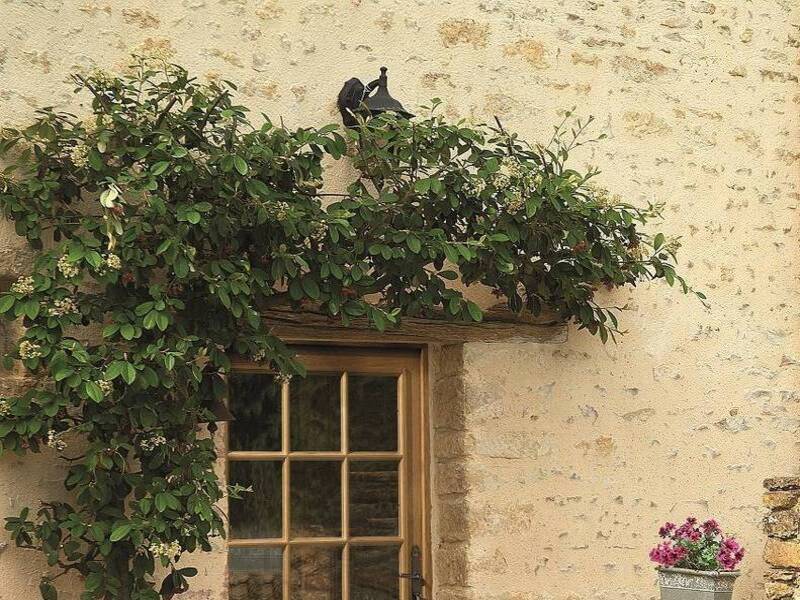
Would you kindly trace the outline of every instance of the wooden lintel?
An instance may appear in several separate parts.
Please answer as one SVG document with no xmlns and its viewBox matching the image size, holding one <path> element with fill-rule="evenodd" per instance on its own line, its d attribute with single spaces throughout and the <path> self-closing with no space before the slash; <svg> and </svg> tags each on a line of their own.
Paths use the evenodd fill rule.
<svg viewBox="0 0 800 600">
<path fill-rule="evenodd" d="M 354 319 L 349 326 L 345 326 L 340 320 L 312 310 L 297 310 L 281 307 L 271 309 L 262 313 L 265 324 L 279 337 L 294 342 L 333 342 L 363 344 L 395 343 L 414 344 L 450 344 L 470 342 L 509 342 L 513 341 L 547 343 L 561 343 L 566 341 L 567 331 L 566 325 L 549 317 L 537 320 L 521 317 L 494 309 L 487 311 L 481 323 L 454 321 L 443 318 L 421 318 L 405 317 L 399 326 L 379 332 L 363 318 Z"/>
</svg>

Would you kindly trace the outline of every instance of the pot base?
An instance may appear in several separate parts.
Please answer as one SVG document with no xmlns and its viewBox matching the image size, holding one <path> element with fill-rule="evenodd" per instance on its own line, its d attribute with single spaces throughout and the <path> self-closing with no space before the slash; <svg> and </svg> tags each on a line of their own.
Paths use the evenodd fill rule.
<svg viewBox="0 0 800 600">
<path fill-rule="evenodd" d="M 688 569 L 664 568 L 658 570 L 658 576 L 661 589 L 661 600 L 731 600 L 735 581 L 739 575 L 739 571 L 721 572 L 696 571 Z"/>
</svg>

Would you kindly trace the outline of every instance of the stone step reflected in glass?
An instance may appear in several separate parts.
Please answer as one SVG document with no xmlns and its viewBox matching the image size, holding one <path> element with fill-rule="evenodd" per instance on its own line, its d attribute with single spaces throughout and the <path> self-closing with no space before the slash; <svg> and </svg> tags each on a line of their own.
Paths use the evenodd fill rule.
<svg viewBox="0 0 800 600">
<path fill-rule="evenodd" d="M 273 548 L 255 547 L 251 548 L 231 547 L 228 551 L 228 600 L 282 600 L 283 572 L 283 552 L 281 548 Z"/>
<path fill-rule="evenodd" d="M 325 546 L 293 546 L 290 551 L 291 576 L 290 581 L 290 600 L 342 600 L 342 575 L 341 566 L 342 548 Z"/>
<path fill-rule="evenodd" d="M 399 548 L 395 546 L 350 546 L 350 600 L 399 600 Z"/>
<path fill-rule="evenodd" d="M 341 432 L 340 375 L 311 374 L 304 378 L 296 377 L 292 379 L 289 390 L 290 434 L 290 450 L 295 451 L 339 451 L 341 447 Z"/>
<path fill-rule="evenodd" d="M 272 374 L 255 374 L 235 373 L 231 375 L 229 386 L 229 408 L 235 419 L 229 423 L 229 451 L 281 451 L 281 387 Z"/>
<path fill-rule="evenodd" d="M 341 463 L 337 461 L 292 461 L 290 465 L 290 474 L 291 522 L 290 533 L 291 537 L 340 537 L 342 533 L 341 522 Z"/>
<path fill-rule="evenodd" d="M 391 376 L 357 375 L 348 375 L 349 450 L 354 452 L 367 451 L 396 451 L 398 447 L 398 426 L 397 377 Z"/>
<path fill-rule="evenodd" d="M 399 499 L 398 479 L 399 463 L 395 461 L 354 461 L 349 462 L 350 535 L 355 537 L 366 536 L 399 536 L 398 525 Z"/>
<path fill-rule="evenodd" d="M 252 492 L 242 492 L 241 499 L 229 498 L 230 533 L 232 538 L 261 539 L 282 537 L 282 503 L 281 499 L 282 461 L 231 461 L 228 465 L 228 485 L 240 485 L 246 488 L 251 488 Z"/>
</svg>

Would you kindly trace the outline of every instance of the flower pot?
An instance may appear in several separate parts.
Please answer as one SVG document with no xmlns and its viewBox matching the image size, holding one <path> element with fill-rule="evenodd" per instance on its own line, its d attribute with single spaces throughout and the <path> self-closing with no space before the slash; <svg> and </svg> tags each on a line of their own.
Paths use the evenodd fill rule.
<svg viewBox="0 0 800 600">
<path fill-rule="evenodd" d="M 661 592 L 661 600 L 731 600 L 735 581 L 739 575 L 739 571 L 700 571 L 678 568 L 659 568 L 658 575 Z"/>
</svg>

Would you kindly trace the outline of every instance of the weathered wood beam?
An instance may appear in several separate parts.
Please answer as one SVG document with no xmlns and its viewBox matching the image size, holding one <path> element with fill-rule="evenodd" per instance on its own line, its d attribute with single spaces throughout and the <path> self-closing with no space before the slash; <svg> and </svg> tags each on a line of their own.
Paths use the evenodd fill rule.
<svg viewBox="0 0 800 600">
<path fill-rule="evenodd" d="M 286 307 L 277 307 L 261 312 L 265 323 L 278 336 L 294 342 L 307 342 L 318 341 L 362 344 L 396 343 L 421 344 L 426 343 L 449 344 L 471 342 L 502 342 L 519 341 L 543 343 L 560 343 L 566 341 L 567 329 L 565 324 L 556 320 L 550 315 L 536 318 L 516 315 L 496 307 L 486 311 L 483 323 L 451 321 L 444 317 L 422 318 L 404 317 L 400 326 L 378 333 L 365 318 L 354 319 L 347 327 L 340 320 L 312 310 L 296 310 Z"/>
</svg>

